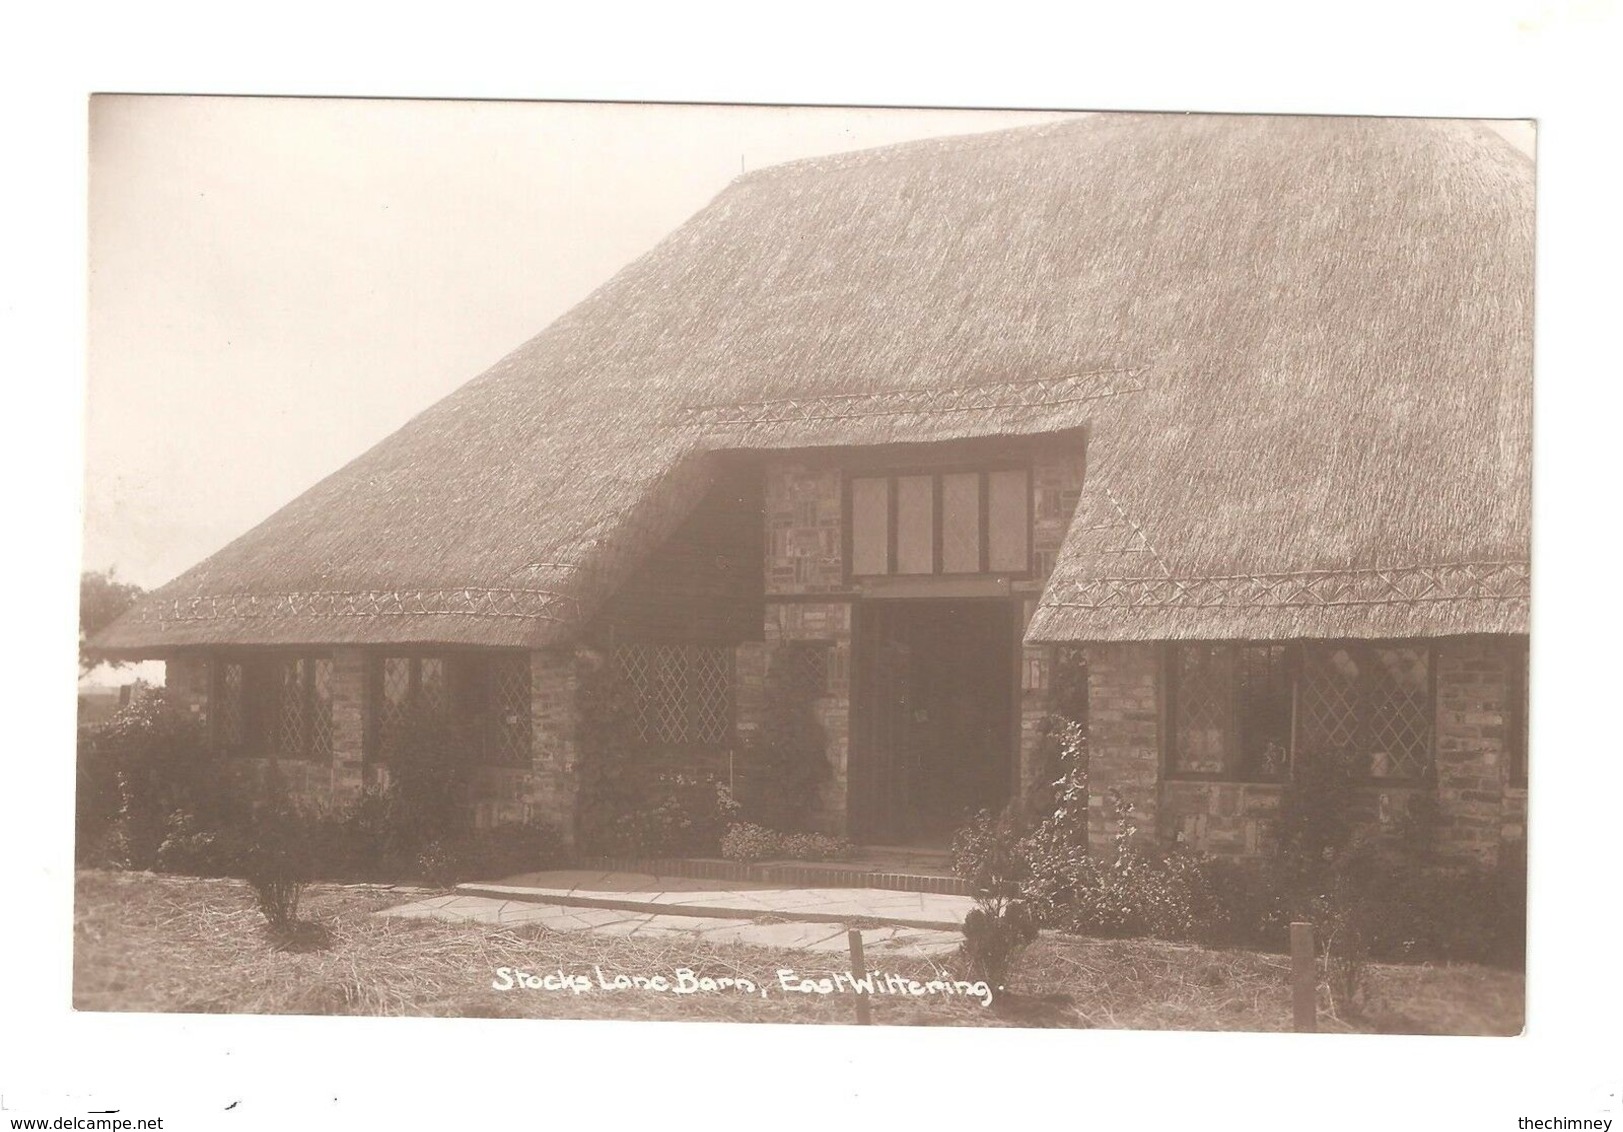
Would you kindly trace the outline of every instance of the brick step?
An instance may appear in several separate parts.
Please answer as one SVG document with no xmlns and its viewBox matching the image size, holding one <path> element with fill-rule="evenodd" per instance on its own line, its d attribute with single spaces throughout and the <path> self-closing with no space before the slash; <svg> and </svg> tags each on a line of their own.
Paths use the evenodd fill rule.
<svg viewBox="0 0 1623 1132">
<path fill-rule="evenodd" d="M 940 871 L 936 871 L 933 852 L 908 850 L 909 858 L 894 865 L 882 859 L 826 862 L 775 862 L 743 863 L 711 858 L 627 858 L 595 857 L 578 862 L 576 868 L 701 879 L 729 880 L 771 885 L 820 888 L 861 888 L 967 896 L 972 894 L 965 880 L 946 872 L 947 853 L 940 852 Z"/>
</svg>

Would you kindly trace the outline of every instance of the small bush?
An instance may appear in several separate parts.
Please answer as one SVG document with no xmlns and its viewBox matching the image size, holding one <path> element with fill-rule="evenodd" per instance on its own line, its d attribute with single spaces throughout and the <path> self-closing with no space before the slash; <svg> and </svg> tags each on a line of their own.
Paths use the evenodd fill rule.
<svg viewBox="0 0 1623 1132">
<path fill-rule="evenodd" d="M 720 850 L 723 836 L 738 810 L 726 788 L 711 775 L 676 771 L 657 774 L 638 804 L 624 812 L 607 818 L 595 837 L 596 851 L 615 856 L 645 856 L 716 855 Z"/>
<path fill-rule="evenodd" d="M 955 860 L 972 869 L 967 877 L 977 904 L 966 914 L 963 926 L 964 940 L 959 951 L 972 977 L 983 978 L 991 985 L 1001 987 L 1019 954 L 1037 938 L 1037 919 L 1027 898 L 1031 875 L 1022 828 L 1013 810 L 992 821 L 985 814 L 970 824 L 972 832 L 961 842 L 955 837 Z"/>
<path fill-rule="evenodd" d="M 544 870 L 559 865 L 565 857 L 563 842 L 553 828 L 539 821 L 503 823 L 487 829 L 470 830 L 428 842 L 418 853 L 414 875 L 426 883 L 438 887 L 448 887 L 464 881 L 501 879 L 518 873 Z"/>
<path fill-rule="evenodd" d="M 966 914 L 963 926 L 964 940 L 959 951 L 972 978 L 985 979 L 993 987 L 1001 988 L 1019 956 L 1037 937 L 1037 923 L 1027 904 L 1019 899 L 980 901 Z"/>
<path fill-rule="evenodd" d="M 292 928 L 298 921 L 298 906 L 304 887 L 314 879 L 315 865 L 311 852 L 310 819 L 295 809 L 273 803 L 257 814 L 245 833 L 242 855 L 243 876 L 253 890 L 260 909 L 272 930 L 279 931 Z"/>
<path fill-rule="evenodd" d="M 779 853 L 780 837 L 776 832 L 754 823 L 736 823 L 730 826 L 722 841 L 721 855 L 728 860 L 745 863 L 771 859 Z"/>
<path fill-rule="evenodd" d="M 205 732 L 198 719 L 175 704 L 166 689 L 146 691 L 100 726 L 82 726 L 79 731 L 76 857 L 83 862 L 138 869 L 154 868 L 172 816 L 176 811 L 198 813 L 214 810 L 225 784 L 207 749 Z"/>
<path fill-rule="evenodd" d="M 846 839 L 818 833 L 802 833 L 784 834 L 753 823 L 735 823 L 730 825 L 721 845 L 721 854 L 726 859 L 745 863 L 773 859 L 809 861 L 826 861 L 843 859 L 849 855 L 852 847 Z"/>
</svg>

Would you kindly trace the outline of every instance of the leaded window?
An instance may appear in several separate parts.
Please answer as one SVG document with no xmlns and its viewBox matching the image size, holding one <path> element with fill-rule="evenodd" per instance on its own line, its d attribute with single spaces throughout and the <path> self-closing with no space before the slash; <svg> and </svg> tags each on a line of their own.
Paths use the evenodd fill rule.
<svg viewBox="0 0 1623 1132">
<path fill-rule="evenodd" d="M 1289 650 L 1284 646 L 1203 643 L 1172 646 L 1168 669 L 1172 735 L 1170 769 L 1174 774 L 1219 776 L 1252 781 L 1276 781 L 1287 772 L 1291 742 L 1291 678 Z"/>
<path fill-rule="evenodd" d="M 1432 649 L 1422 644 L 1359 641 L 1306 645 L 1300 694 L 1299 746 L 1308 755 L 1333 755 L 1345 759 L 1354 774 L 1375 779 L 1419 778 L 1431 768 L 1435 711 L 1432 686 Z"/>
<path fill-rule="evenodd" d="M 332 697 L 333 671 L 331 658 L 318 656 L 284 656 L 273 661 L 274 713 L 269 736 L 270 751 L 280 758 L 318 760 L 330 759 L 332 752 Z"/>
<path fill-rule="evenodd" d="M 663 746 L 721 746 L 731 742 L 733 722 L 733 656 L 731 646 L 684 644 L 624 644 L 615 649 L 615 664 L 630 699 L 629 735 L 638 743 Z"/>
<path fill-rule="evenodd" d="M 247 739 L 247 711 L 245 665 L 239 660 L 224 660 L 216 662 L 210 711 L 215 744 L 229 752 L 239 752 L 245 747 Z"/>
<path fill-rule="evenodd" d="M 373 672 L 374 756 L 385 761 L 399 757 L 409 742 L 430 732 L 452 748 L 447 754 L 484 762 L 526 764 L 531 754 L 530 670 L 527 653 L 458 652 L 443 654 L 413 654 L 378 657 Z"/>
</svg>

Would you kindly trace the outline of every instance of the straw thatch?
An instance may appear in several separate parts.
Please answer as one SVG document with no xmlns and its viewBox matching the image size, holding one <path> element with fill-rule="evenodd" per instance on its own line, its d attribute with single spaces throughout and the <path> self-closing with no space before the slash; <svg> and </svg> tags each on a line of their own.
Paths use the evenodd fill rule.
<svg viewBox="0 0 1623 1132">
<path fill-rule="evenodd" d="M 703 495 L 714 450 L 869 444 L 1040 433 L 1087 426 L 1089 464 L 1082 502 L 1030 633 L 1035 640 L 1525 631 L 1529 540 L 1532 163 L 1483 126 L 1443 121 L 1101 114 L 1023 130 L 933 141 L 775 167 L 742 177 L 707 208 L 540 335 L 144 603 L 99 642 L 131 651 L 200 643 L 442 641 L 533 646 L 562 639 L 584 622 Z"/>
</svg>

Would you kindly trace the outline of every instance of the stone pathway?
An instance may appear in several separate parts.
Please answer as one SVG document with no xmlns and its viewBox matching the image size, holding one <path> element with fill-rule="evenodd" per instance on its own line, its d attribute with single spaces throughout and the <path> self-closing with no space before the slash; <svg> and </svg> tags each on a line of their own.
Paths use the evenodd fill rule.
<svg viewBox="0 0 1623 1132">
<path fill-rule="evenodd" d="M 853 888 L 786 889 L 748 883 L 585 871 L 555 871 L 508 878 L 496 884 L 461 885 L 455 894 L 430 897 L 379 912 L 383 916 L 506 925 L 536 924 L 553 931 L 584 931 L 637 938 L 688 937 L 709 942 L 822 952 L 846 952 L 848 922 L 861 923 L 865 952 L 944 955 L 956 949 L 962 938 L 959 926 L 972 901 L 967 897 Z"/>
</svg>

